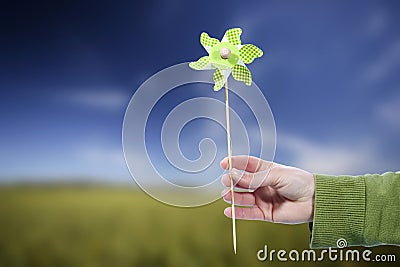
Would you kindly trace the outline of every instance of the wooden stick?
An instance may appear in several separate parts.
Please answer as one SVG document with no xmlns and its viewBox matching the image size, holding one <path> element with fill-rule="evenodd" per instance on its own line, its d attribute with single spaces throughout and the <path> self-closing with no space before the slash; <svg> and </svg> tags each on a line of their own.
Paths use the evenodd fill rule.
<svg viewBox="0 0 400 267">
<path fill-rule="evenodd" d="M 228 83 L 226 80 L 225 87 L 225 96 L 226 118 L 227 134 L 228 156 L 228 164 L 229 168 L 230 184 L 231 197 L 232 219 L 232 225 L 233 243 L 234 253 L 236 254 L 237 250 L 236 245 L 236 231 L 235 208 L 234 193 L 234 189 L 233 180 L 231 175 L 232 169 L 231 148 L 230 124 L 229 111 L 229 106 L 228 87 Z"/>
</svg>

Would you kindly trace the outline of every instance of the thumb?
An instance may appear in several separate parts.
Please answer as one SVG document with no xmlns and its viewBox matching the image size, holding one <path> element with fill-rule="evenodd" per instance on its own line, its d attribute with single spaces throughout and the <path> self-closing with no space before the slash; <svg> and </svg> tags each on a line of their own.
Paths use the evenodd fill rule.
<svg viewBox="0 0 400 267">
<path fill-rule="evenodd" d="M 266 170 L 254 173 L 232 169 L 231 175 L 225 174 L 222 178 L 222 183 L 226 186 L 230 186 L 230 177 L 232 178 L 234 183 L 235 187 L 239 187 L 247 189 L 252 189 L 254 190 L 260 187 L 267 186 L 274 186 L 277 184 L 278 180 L 276 176 L 274 176 L 275 172 L 273 167 L 266 169 Z"/>
</svg>

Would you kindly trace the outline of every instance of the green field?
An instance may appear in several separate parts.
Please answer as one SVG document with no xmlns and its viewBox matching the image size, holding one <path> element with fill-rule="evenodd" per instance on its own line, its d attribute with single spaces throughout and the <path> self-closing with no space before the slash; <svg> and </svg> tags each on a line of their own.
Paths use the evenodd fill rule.
<svg viewBox="0 0 400 267">
<path fill-rule="evenodd" d="M 256 255 L 257 251 L 267 245 L 271 249 L 299 250 L 308 249 L 309 233 L 307 225 L 292 226 L 250 221 L 241 221 L 237 222 L 238 244 L 238 255 L 234 256 L 232 251 L 231 222 L 222 213 L 227 204 L 221 201 L 199 208 L 176 208 L 159 203 L 140 191 L 130 188 L 75 186 L 0 187 L 0 267 L 28 266 L 149 266 L 298 266 L 300 262 L 258 261 Z M 399 248 L 391 246 L 370 249 L 375 253 L 396 254 L 398 263 L 400 259 Z M 332 262 L 326 261 L 323 266 L 346 266 L 373 265 L 363 262 Z M 313 267 L 323 263 L 301 263 Z M 393 262 L 391 266 L 399 266 Z M 389 264 L 378 264 L 382 266 Z"/>
</svg>

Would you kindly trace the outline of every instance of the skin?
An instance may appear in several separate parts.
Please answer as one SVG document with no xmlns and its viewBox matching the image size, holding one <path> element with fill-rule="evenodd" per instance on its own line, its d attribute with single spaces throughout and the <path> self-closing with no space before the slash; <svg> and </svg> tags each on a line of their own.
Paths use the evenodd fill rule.
<svg viewBox="0 0 400 267">
<path fill-rule="evenodd" d="M 314 175 L 301 169 L 271 162 L 265 161 L 255 157 L 247 156 L 232 156 L 232 177 L 235 189 L 240 189 L 247 192 L 234 192 L 236 218 L 247 220 L 262 220 L 276 223 L 295 224 L 309 222 L 313 220 L 315 181 Z M 222 193 L 223 198 L 226 202 L 231 203 L 230 182 L 229 174 L 222 175 L 222 184 L 227 187 Z M 228 169 L 228 158 L 224 158 L 220 164 L 223 169 Z M 232 217 L 232 211 L 230 206 L 224 210 L 224 214 L 228 217 Z"/>
</svg>

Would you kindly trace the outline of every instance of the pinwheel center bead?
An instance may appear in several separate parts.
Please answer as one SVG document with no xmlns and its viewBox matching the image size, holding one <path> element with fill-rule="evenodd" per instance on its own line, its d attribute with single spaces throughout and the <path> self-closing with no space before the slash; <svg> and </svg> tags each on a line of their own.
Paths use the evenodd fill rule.
<svg viewBox="0 0 400 267">
<path fill-rule="evenodd" d="M 220 54 L 221 58 L 225 59 L 229 59 L 231 55 L 231 50 L 229 48 L 223 47 L 222 49 L 221 47 Z"/>
<path fill-rule="evenodd" d="M 214 45 L 211 49 L 209 53 L 209 61 L 212 65 L 212 66 L 216 68 L 221 69 L 233 68 L 238 62 L 240 58 L 239 55 L 240 54 L 239 50 L 236 46 L 231 44 L 228 42 L 221 42 L 221 43 Z"/>
</svg>

